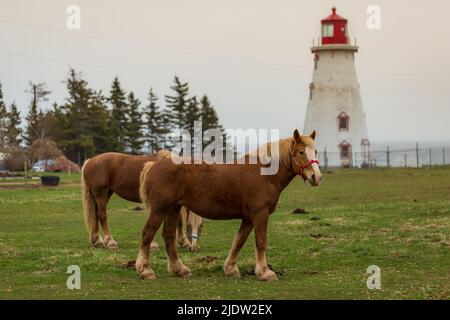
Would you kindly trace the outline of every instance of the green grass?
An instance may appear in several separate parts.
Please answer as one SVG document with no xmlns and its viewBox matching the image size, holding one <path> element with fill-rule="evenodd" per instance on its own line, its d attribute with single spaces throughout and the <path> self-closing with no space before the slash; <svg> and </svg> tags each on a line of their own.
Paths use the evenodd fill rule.
<svg viewBox="0 0 450 320">
<path fill-rule="evenodd" d="M 277 282 L 259 282 L 251 273 L 254 267 L 253 234 L 239 256 L 242 279 L 224 278 L 222 266 L 240 221 L 205 221 L 199 252 L 192 254 L 179 249 L 185 263 L 193 273 L 192 278 L 182 279 L 169 276 L 166 270 L 166 260 L 160 233 L 157 238 L 163 250 L 151 255 L 151 263 L 159 278 L 155 281 L 146 282 L 139 279 L 134 269 L 126 269 L 122 265 L 136 258 L 141 229 L 146 219 L 146 213 L 131 211 L 136 205 L 114 197 L 109 206 L 109 221 L 112 232 L 120 247 L 117 251 L 90 248 L 83 223 L 80 190 L 73 184 L 79 181 L 79 175 L 62 175 L 62 186 L 55 188 L 42 188 L 6 190 L 0 190 L 0 299 L 7 299 L 280 299 L 450 299 L 450 167 L 433 169 L 345 170 L 326 173 L 323 185 L 315 189 L 297 179 L 282 193 L 277 210 L 270 219 L 268 262 L 281 274 Z M 70 291 L 66 287 L 66 268 L 72 264 L 81 267 L 81 290 Z M 378 265 L 381 269 L 382 290 L 368 290 L 366 286 L 368 265 Z M 295 215 L 289 214 L 296 207 L 306 208 L 310 214 Z M 202 262 L 204 256 L 218 257 L 214 262 Z M 319 217 L 320 221 L 310 221 L 313 216 Z"/>
</svg>

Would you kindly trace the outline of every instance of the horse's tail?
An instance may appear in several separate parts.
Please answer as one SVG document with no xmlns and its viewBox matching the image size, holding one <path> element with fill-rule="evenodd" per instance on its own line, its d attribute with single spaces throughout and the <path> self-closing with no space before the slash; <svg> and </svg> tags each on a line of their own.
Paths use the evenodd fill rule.
<svg viewBox="0 0 450 320">
<path fill-rule="evenodd" d="M 81 182 L 83 197 L 83 204 L 84 218 L 85 224 L 90 236 L 95 233 L 98 225 L 96 213 L 96 207 L 95 200 L 91 192 L 89 187 L 86 182 L 84 176 L 84 172 L 85 168 L 89 161 L 89 159 L 84 162 L 81 172 Z"/>
<path fill-rule="evenodd" d="M 140 178 L 140 182 L 139 193 L 142 203 L 147 204 L 147 193 L 149 184 L 148 184 L 147 180 L 147 176 L 151 170 L 155 162 L 151 161 L 145 163 L 143 170 L 141 171 Z"/>
</svg>

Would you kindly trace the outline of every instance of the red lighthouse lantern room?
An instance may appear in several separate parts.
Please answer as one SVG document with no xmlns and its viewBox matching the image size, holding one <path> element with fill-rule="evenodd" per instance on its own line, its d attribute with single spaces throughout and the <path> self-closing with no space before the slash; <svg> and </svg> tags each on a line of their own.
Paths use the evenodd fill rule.
<svg viewBox="0 0 450 320">
<path fill-rule="evenodd" d="M 322 45 L 333 44 L 349 44 L 347 29 L 347 19 L 344 18 L 336 14 L 336 9 L 334 6 L 332 9 L 332 14 L 327 17 L 321 21 L 322 27 Z"/>
</svg>

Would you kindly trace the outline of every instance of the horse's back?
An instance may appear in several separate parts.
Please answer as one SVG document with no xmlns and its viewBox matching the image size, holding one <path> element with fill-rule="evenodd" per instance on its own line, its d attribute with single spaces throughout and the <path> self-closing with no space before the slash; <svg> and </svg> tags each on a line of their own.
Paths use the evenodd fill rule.
<svg viewBox="0 0 450 320">
<path fill-rule="evenodd" d="M 139 202 L 139 176 L 145 163 L 149 161 L 156 161 L 156 156 L 139 156 L 110 152 L 95 156 L 88 161 L 83 169 L 84 179 L 91 189 L 98 190 L 107 190 L 115 193 L 125 199 L 130 201 Z"/>
</svg>

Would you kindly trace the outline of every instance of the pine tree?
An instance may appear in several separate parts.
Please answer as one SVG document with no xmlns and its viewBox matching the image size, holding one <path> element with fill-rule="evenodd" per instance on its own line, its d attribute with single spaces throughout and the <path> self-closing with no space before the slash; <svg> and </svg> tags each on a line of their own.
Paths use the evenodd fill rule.
<svg viewBox="0 0 450 320">
<path fill-rule="evenodd" d="M 218 129 L 222 134 L 223 139 L 224 143 L 223 147 L 224 157 L 227 150 L 233 153 L 232 147 L 229 143 L 229 140 L 223 127 L 219 122 L 219 118 L 216 111 L 214 107 L 211 103 L 207 95 L 204 95 L 201 99 L 200 103 L 201 107 L 200 111 L 201 115 L 202 125 L 202 138 L 205 132 L 210 129 Z M 203 149 L 212 141 L 203 140 Z"/>
<path fill-rule="evenodd" d="M 3 100 L 3 96 L 2 85 L 0 82 L 0 152 L 1 152 L 6 148 L 6 144 L 7 142 L 5 138 L 6 138 L 7 126 L 7 118 L 8 114 L 5 102 Z"/>
<path fill-rule="evenodd" d="M 199 107 L 199 105 L 195 96 L 189 101 L 189 102 L 185 112 L 185 124 L 184 129 L 188 130 L 189 133 L 191 138 L 191 154 L 194 155 L 195 147 L 194 145 L 195 141 L 195 137 L 198 136 L 202 137 L 202 132 L 197 132 L 195 126 L 195 122 L 201 120 L 201 115 Z"/>
<path fill-rule="evenodd" d="M 185 128 L 186 123 L 185 119 L 185 115 L 190 99 L 188 98 L 189 92 L 189 88 L 188 83 L 182 83 L 179 78 L 176 75 L 174 79 L 174 84 L 170 87 L 174 91 L 174 95 L 166 95 L 165 98 L 168 118 L 169 124 L 172 130 L 180 129 Z"/>
<path fill-rule="evenodd" d="M 92 135 L 89 129 L 90 124 L 89 119 L 89 110 L 93 96 L 93 91 L 88 87 L 88 83 L 83 79 L 81 74 L 77 73 L 74 69 L 70 69 L 66 83 L 69 95 L 65 104 L 59 107 L 57 106 L 54 107 L 53 114 L 57 119 L 59 135 L 57 141 L 59 145 L 67 156 L 73 161 L 81 165 L 85 159 L 94 153 L 95 149 Z"/>
<path fill-rule="evenodd" d="M 31 99 L 30 104 L 29 111 L 26 117 L 26 123 L 27 121 L 25 136 L 25 142 L 30 147 L 34 140 L 39 139 L 39 134 L 37 126 L 39 121 L 42 116 L 42 112 L 40 112 L 39 103 L 48 100 L 47 96 L 52 92 L 47 89 L 47 85 L 44 83 L 40 83 L 36 84 L 32 82 L 29 83 L 30 88 L 27 92 L 31 94 Z"/>
<path fill-rule="evenodd" d="M 157 105 L 158 98 L 154 92 L 152 88 L 149 89 L 148 99 L 149 103 L 146 107 L 145 112 L 146 117 L 145 124 L 147 130 L 146 137 L 150 153 L 154 153 L 162 149 L 164 142 L 164 135 L 170 132 L 167 125 L 167 116 L 165 112 Z"/>
<path fill-rule="evenodd" d="M 125 136 L 124 138 L 127 149 L 133 154 L 140 154 L 142 147 L 144 143 L 142 131 L 143 122 L 142 119 L 142 115 L 139 109 L 141 103 L 135 96 L 133 92 L 130 92 L 128 96 L 128 106 L 127 115 L 128 113 L 127 121 L 125 129 Z"/>
<path fill-rule="evenodd" d="M 6 132 L 7 144 L 9 148 L 19 147 L 22 141 L 22 130 L 20 126 L 21 124 L 21 120 L 20 113 L 17 108 L 17 107 L 14 101 L 10 106 L 10 110 L 8 113 L 7 130 Z"/>
<path fill-rule="evenodd" d="M 204 95 L 201 99 L 200 103 L 201 107 L 201 109 L 200 114 L 201 112 L 202 126 L 203 132 L 204 132 L 209 129 L 218 129 L 216 128 L 222 129 L 221 125 L 220 125 L 218 116 L 214 108 L 211 104 L 209 99 L 207 95 Z"/>
<path fill-rule="evenodd" d="M 116 151 L 121 152 L 125 151 L 125 140 L 127 121 L 126 114 L 127 110 L 126 93 L 122 88 L 118 78 L 116 77 L 113 81 L 110 92 L 109 102 L 110 102 L 112 109 L 112 121 L 111 126 L 113 130 L 115 137 L 115 147 Z"/>
<path fill-rule="evenodd" d="M 95 92 L 92 97 L 90 105 L 88 111 L 89 131 L 92 136 L 92 138 L 95 150 L 94 153 L 97 154 L 108 152 L 114 150 L 115 145 L 114 142 L 114 137 L 112 128 L 110 127 L 111 119 L 111 113 L 108 109 L 105 103 L 106 99 L 101 92 Z"/>
<path fill-rule="evenodd" d="M 204 132 L 210 129 L 219 129 L 224 135 L 224 130 L 222 126 L 220 125 L 218 116 L 214 108 L 211 104 L 209 99 L 207 95 L 204 95 L 201 99 L 200 103 L 201 107 L 201 112 L 200 110 L 201 115 L 202 125 L 202 135 L 203 137 Z M 208 141 L 203 141 L 203 148 L 205 148 L 210 142 Z"/>
</svg>

